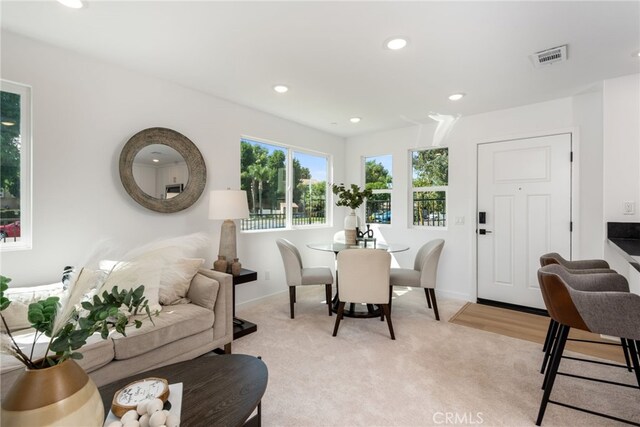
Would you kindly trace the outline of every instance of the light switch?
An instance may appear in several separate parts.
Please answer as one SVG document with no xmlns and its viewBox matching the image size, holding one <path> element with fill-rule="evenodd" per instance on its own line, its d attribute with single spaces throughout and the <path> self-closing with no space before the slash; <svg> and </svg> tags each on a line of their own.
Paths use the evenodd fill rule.
<svg viewBox="0 0 640 427">
<path fill-rule="evenodd" d="M 465 217 L 463 216 L 457 216 L 459 217 L 455 217 L 455 224 L 458 225 L 464 225 L 465 221 Z"/>
<path fill-rule="evenodd" d="M 623 204 L 623 214 L 626 215 L 634 215 L 635 213 L 635 202 L 633 201 L 624 201 Z"/>
</svg>

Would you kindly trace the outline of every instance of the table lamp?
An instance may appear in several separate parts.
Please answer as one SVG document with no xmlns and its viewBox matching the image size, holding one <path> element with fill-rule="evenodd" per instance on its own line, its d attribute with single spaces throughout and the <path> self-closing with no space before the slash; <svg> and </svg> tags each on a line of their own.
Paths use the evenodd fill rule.
<svg viewBox="0 0 640 427">
<path fill-rule="evenodd" d="M 236 227 L 233 219 L 249 218 L 249 213 L 246 192 L 243 190 L 228 190 L 215 190 L 210 192 L 209 213 L 209 219 L 214 220 L 224 220 L 221 229 L 219 249 L 218 255 L 224 256 L 228 263 L 227 271 L 230 271 L 230 267 L 234 258 L 237 258 L 236 241 Z"/>
</svg>

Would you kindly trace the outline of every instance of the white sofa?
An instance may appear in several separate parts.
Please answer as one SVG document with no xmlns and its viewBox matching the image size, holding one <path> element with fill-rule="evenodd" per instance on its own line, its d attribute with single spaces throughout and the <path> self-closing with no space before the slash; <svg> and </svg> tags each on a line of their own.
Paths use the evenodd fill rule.
<svg viewBox="0 0 640 427">
<path fill-rule="evenodd" d="M 163 306 L 159 316 L 153 318 L 155 325 L 146 320 L 141 328 L 128 327 L 126 337 L 114 332 L 107 340 L 102 340 L 98 334 L 92 336 L 80 350 L 84 357 L 78 361 L 98 386 L 144 371 L 197 357 L 218 348 L 223 348 L 226 353 L 231 353 L 231 343 L 233 339 L 232 275 L 200 268 L 191 281 L 187 297 L 191 303 Z M 10 355 L 1 354 L 1 396 L 5 395 L 24 367 L 17 359 Z M 24 329 L 15 334 L 16 339 L 25 352 L 30 351 L 33 334 L 33 329 Z M 42 340 L 36 346 L 34 353 L 41 356 L 47 344 Z"/>
</svg>

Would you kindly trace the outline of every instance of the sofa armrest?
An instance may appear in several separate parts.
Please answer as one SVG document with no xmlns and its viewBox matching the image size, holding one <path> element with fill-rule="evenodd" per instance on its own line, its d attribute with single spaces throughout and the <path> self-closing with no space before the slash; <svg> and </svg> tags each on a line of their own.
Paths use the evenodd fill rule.
<svg viewBox="0 0 640 427">
<path fill-rule="evenodd" d="M 231 343 L 233 339 L 233 282 L 232 275 L 202 268 L 198 273 L 218 281 L 220 286 L 214 308 L 214 313 L 215 317 L 213 329 L 214 340 L 225 338 L 225 343 Z"/>
</svg>

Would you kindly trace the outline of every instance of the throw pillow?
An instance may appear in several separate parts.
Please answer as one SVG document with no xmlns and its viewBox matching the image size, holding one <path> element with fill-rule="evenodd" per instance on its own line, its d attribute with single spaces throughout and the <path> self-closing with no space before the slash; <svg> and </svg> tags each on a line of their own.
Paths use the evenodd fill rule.
<svg viewBox="0 0 640 427">
<path fill-rule="evenodd" d="M 32 327 L 27 318 L 28 308 L 29 304 L 45 299 L 51 296 L 55 296 L 62 297 L 64 292 L 62 283 L 56 283 L 54 284 L 31 287 L 26 287 L 10 288 L 5 291 L 5 295 L 12 303 L 2 313 L 10 330 L 13 332 Z M 5 332 L 4 324 L 0 321 L 0 329 Z"/>
<path fill-rule="evenodd" d="M 104 290 L 111 290 L 115 285 L 120 289 L 128 289 L 135 288 L 141 285 L 145 285 L 144 295 L 147 299 L 149 308 L 152 313 L 163 310 L 159 303 L 159 289 L 161 269 L 162 267 L 155 262 L 148 260 L 143 261 L 121 262 L 117 262 L 104 260 L 99 263 L 100 268 L 108 269 L 109 272 L 104 283 L 101 288 L 100 293 Z"/>
<path fill-rule="evenodd" d="M 194 259 L 185 258 L 171 262 L 164 266 L 160 279 L 160 283 L 159 298 L 160 304 L 167 305 L 190 302 L 186 297 L 191 281 L 205 260 L 200 258 Z"/>
<path fill-rule="evenodd" d="M 192 302 L 202 307 L 211 310 L 215 309 L 214 308 L 217 297 L 219 288 L 219 282 L 216 280 L 199 273 L 193 277 L 187 296 Z"/>
</svg>

